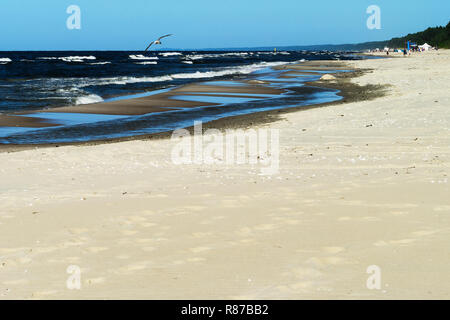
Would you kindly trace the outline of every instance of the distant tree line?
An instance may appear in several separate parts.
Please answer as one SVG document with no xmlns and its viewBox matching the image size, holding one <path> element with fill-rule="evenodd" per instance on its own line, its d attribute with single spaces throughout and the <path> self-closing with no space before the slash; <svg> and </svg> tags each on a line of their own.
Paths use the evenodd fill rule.
<svg viewBox="0 0 450 320">
<path fill-rule="evenodd" d="M 444 48 L 450 48 L 450 21 L 445 27 L 441 26 L 427 29 L 425 31 L 409 34 L 406 36 L 398 38 L 394 38 L 387 42 L 387 46 L 393 48 L 403 48 L 408 40 L 416 43 L 420 45 L 427 43 L 435 47 Z"/>
<path fill-rule="evenodd" d="M 362 51 L 370 49 L 372 50 L 377 48 L 382 50 L 384 47 L 395 48 L 404 48 L 407 41 L 409 40 L 418 44 L 419 45 L 426 43 L 435 47 L 450 49 L 450 22 L 444 27 L 442 26 L 433 28 L 429 28 L 424 31 L 415 33 L 402 37 L 389 40 L 351 44 L 330 44 L 320 45 L 298 46 L 283 46 L 276 48 L 279 50 L 290 50 L 294 51 L 303 50 L 319 51 L 319 50 L 342 51 Z M 268 51 L 272 51 L 274 47 L 253 47 L 249 48 L 232 48 L 210 49 L 208 50 L 245 50 Z"/>
</svg>

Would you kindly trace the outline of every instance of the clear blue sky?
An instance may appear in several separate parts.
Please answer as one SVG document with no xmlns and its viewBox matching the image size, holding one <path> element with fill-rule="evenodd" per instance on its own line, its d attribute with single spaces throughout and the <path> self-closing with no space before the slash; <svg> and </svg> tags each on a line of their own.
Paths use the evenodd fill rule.
<svg viewBox="0 0 450 320">
<path fill-rule="evenodd" d="M 163 48 L 198 48 L 272 46 L 353 43 L 388 39 L 424 29 L 429 26 L 445 25 L 450 17 L 450 0 L 368 0 L 321 0 L 169 0 L 1 0 L 0 11 L 0 50 L 143 50 L 149 41 L 162 34 L 175 33 L 174 37 L 165 39 Z M 374 4 L 381 8 L 381 30 L 369 30 L 366 25 L 367 17 L 366 10 L 368 6 Z M 65 22 L 69 16 L 66 12 L 67 7 L 74 4 L 81 8 L 81 30 L 68 30 Z"/>
</svg>

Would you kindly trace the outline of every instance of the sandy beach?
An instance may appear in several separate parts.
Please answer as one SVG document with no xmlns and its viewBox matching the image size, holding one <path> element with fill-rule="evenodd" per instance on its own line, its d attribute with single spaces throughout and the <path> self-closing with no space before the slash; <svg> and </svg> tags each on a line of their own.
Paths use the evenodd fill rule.
<svg viewBox="0 0 450 320">
<path fill-rule="evenodd" d="M 359 76 L 348 80 L 354 85 L 384 87 L 387 94 L 373 99 L 351 99 L 319 108 L 297 109 L 271 116 L 269 121 L 246 122 L 243 128 L 279 130 L 279 173 L 261 176 L 261 164 L 174 164 L 171 154 L 178 141 L 167 139 L 140 139 L 110 143 L 28 148 L 20 151 L 5 148 L 0 154 L 0 299 L 450 299 L 450 256 L 448 245 L 450 238 L 450 191 L 448 180 L 450 161 L 450 73 L 450 50 L 440 50 L 404 57 L 394 56 L 389 59 L 346 61 L 344 69 L 364 70 Z M 381 276 L 381 288 L 371 290 L 366 286 L 369 266 L 378 266 Z M 81 289 L 68 289 L 69 265 L 80 269 Z M 339 79 L 322 81 L 321 86 L 339 87 Z M 137 114 L 142 106 L 137 103 L 130 113 Z M 107 106 L 112 114 L 118 102 Z"/>
</svg>

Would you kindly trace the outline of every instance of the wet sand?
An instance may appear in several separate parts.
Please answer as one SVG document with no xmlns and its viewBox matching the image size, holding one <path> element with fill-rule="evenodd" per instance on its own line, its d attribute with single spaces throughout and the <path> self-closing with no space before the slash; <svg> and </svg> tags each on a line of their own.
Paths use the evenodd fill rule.
<svg viewBox="0 0 450 320">
<path fill-rule="evenodd" d="M 22 116 L 6 115 L 0 115 L 0 127 L 25 127 L 36 128 L 47 127 L 58 126 L 58 124 L 52 123 L 39 118 Z"/>
</svg>

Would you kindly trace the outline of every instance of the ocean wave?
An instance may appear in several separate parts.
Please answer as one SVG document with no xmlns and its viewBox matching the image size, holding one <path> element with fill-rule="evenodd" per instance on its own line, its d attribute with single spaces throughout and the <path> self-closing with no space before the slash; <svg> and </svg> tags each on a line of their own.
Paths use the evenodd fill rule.
<svg viewBox="0 0 450 320">
<path fill-rule="evenodd" d="M 136 77 L 130 76 L 95 78 L 66 78 L 63 80 L 56 78 L 51 78 L 45 79 L 46 83 L 45 87 L 50 87 L 54 88 L 63 85 L 70 85 L 70 88 L 63 88 L 58 90 L 71 91 L 82 91 L 82 88 L 98 86 L 117 85 L 122 85 L 140 83 L 167 82 L 179 79 L 195 79 L 221 77 L 221 76 L 243 74 L 248 74 L 264 68 L 285 64 L 287 62 L 262 62 L 253 64 L 234 67 L 223 68 L 206 71 L 200 71 L 188 73 L 176 73 L 158 76 L 152 76 Z M 73 93 L 68 92 L 68 95 L 73 95 Z M 63 92 L 59 92 L 60 95 Z"/>
<path fill-rule="evenodd" d="M 184 73 L 171 75 L 173 78 L 178 79 L 202 78 L 207 78 L 218 77 L 227 75 L 240 74 L 249 74 L 258 70 L 274 66 L 285 64 L 285 62 L 264 62 L 248 65 L 236 67 L 232 67 L 221 70 L 215 71 L 210 71 L 202 72 L 198 71 L 194 73 Z"/>
<path fill-rule="evenodd" d="M 107 61 L 103 62 L 88 63 L 90 64 L 88 65 L 100 65 L 111 64 L 111 62 Z"/>
<path fill-rule="evenodd" d="M 0 58 L 0 64 L 6 64 L 11 62 L 13 61 L 9 58 Z"/>
<path fill-rule="evenodd" d="M 83 60 L 94 60 L 97 58 L 94 56 L 68 56 L 66 57 L 39 57 L 36 59 L 45 60 L 61 60 L 65 62 L 86 62 Z"/>
<path fill-rule="evenodd" d="M 142 55 L 129 55 L 129 58 L 133 60 L 157 60 L 160 58 L 156 57 L 150 57 Z"/>
<path fill-rule="evenodd" d="M 143 62 L 135 62 L 135 64 L 144 65 L 155 65 L 159 63 L 155 61 L 145 61 Z"/>
<path fill-rule="evenodd" d="M 76 85 L 80 88 L 92 86 L 115 85 L 123 85 L 136 83 L 155 82 L 161 82 L 170 81 L 174 79 L 167 75 L 166 76 L 150 77 L 122 77 L 108 78 L 92 79 L 88 79 Z"/>
<path fill-rule="evenodd" d="M 75 105 L 79 105 L 96 103 L 104 101 L 100 96 L 93 94 L 90 95 L 78 97 L 76 98 Z"/>
<path fill-rule="evenodd" d="M 225 53 L 209 54 L 194 54 L 188 55 L 185 57 L 191 60 L 199 60 L 207 58 L 219 58 L 232 56 L 239 57 L 244 57 L 250 55 L 252 55 L 252 53 L 242 52 L 233 52 L 229 53 Z"/>
<path fill-rule="evenodd" d="M 182 63 L 189 64 L 193 64 L 193 61 L 181 61 Z"/>
<path fill-rule="evenodd" d="M 182 53 L 178 52 L 165 52 L 163 53 L 158 53 L 161 55 L 165 57 L 172 56 L 178 56 L 183 55 Z"/>
</svg>

